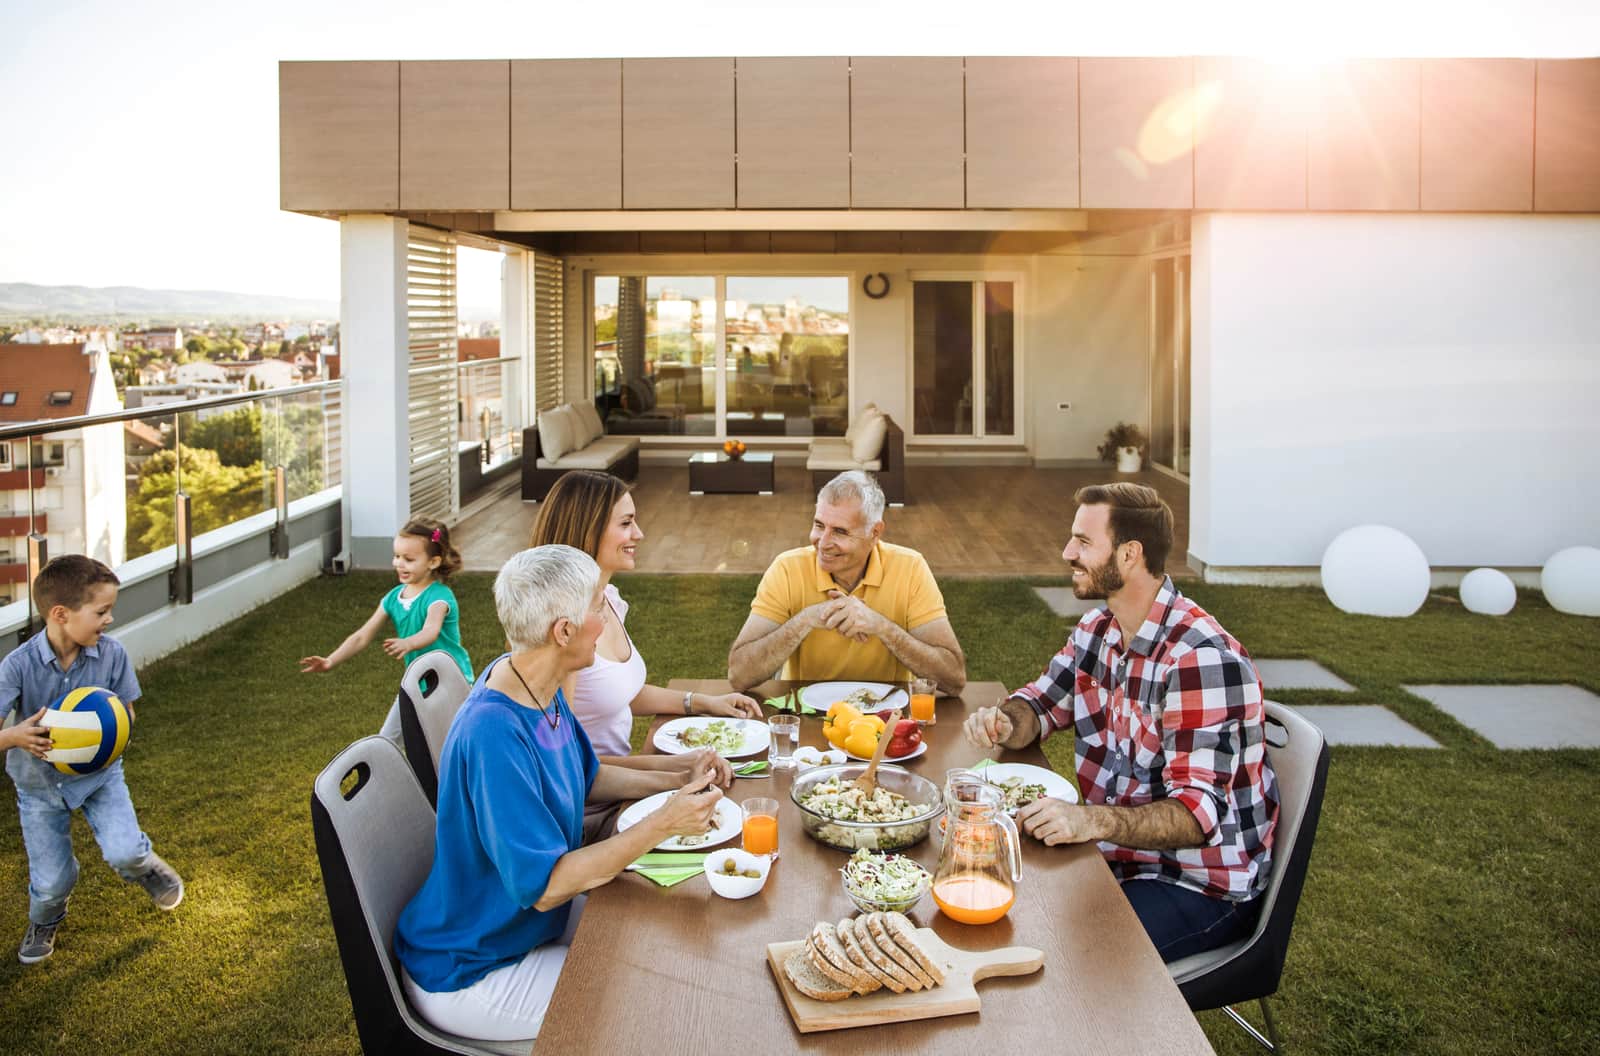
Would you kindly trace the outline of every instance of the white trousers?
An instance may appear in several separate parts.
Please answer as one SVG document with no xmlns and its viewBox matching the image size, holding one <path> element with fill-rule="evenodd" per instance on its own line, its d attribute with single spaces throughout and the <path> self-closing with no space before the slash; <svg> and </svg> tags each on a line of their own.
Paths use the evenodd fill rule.
<svg viewBox="0 0 1600 1056">
<path fill-rule="evenodd" d="M 412 1006 L 425 1020 L 439 1029 L 466 1038 L 493 1041 L 533 1040 L 537 1037 L 586 900 L 585 894 L 573 898 L 566 929 L 558 939 L 529 951 L 520 961 L 498 968 L 464 989 L 434 994 L 420 988 L 402 966 L 402 980 L 405 993 Z"/>
</svg>

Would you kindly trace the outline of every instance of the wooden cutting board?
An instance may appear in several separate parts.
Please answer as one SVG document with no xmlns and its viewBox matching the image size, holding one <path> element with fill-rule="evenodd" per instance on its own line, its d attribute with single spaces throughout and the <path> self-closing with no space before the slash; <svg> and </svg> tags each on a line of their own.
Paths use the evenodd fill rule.
<svg viewBox="0 0 1600 1056">
<path fill-rule="evenodd" d="M 804 1033 L 939 1017 L 980 1011 L 981 1002 L 974 984 L 988 977 L 1024 975 L 1038 971 L 1043 965 L 1043 952 L 1035 948 L 1017 946 L 985 951 L 968 951 L 949 946 L 929 928 L 918 928 L 915 935 L 929 954 L 934 957 L 947 975 L 944 983 L 928 990 L 895 994 L 886 989 L 833 1002 L 818 1001 L 799 992 L 782 968 L 789 955 L 804 944 L 803 940 L 768 944 L 767 951 L 769 965 L 797 1028 Z"/>
</svg>

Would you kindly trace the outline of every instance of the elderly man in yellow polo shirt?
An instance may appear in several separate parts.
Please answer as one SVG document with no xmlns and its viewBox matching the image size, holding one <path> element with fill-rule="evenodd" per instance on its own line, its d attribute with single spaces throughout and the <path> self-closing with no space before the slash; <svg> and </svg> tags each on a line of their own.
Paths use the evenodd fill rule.
<svg viewBox="0 0 1600 1056">
<path fill-rule="evenodd" d="M 775 676 L 804 681 L 855 679 L 889 682 L 932 677 L 946 694 L 959 694 L 966 682 L 964 655 L 947 616 L 941 592 L 924 558 L 917 551 L 881 541 L 885 496 L 874 480 L 861 471 L 847 471 L 832 479 L 818 492 L 810 546 L 782 552 L 764 574 L 747 621 L 729 652 L 729 680 L 740 692 Z"/>
</svg>

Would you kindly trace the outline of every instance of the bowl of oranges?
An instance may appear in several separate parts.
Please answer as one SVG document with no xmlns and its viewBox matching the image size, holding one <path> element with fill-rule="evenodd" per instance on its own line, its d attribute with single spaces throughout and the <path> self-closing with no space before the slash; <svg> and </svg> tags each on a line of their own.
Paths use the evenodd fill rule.
<svg viewBox="0 0 1600 1056">
<path fill-rule="evenodd" d="M 747 446 L 744 441 L 736 440 L 728 440 L 723 443 L 722 448 L 725 454 L 731 459 L 736 460 L 741 459 L 746 452 Z"/>
</svg>

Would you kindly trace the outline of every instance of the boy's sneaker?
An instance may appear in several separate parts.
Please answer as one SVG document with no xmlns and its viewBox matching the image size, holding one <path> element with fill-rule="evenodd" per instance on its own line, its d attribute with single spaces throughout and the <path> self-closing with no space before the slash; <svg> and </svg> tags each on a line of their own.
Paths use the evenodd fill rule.
<svg viewBox="0 0 1600 1056">
<path fill-rule="evenodd" d="M 148 893 L 158 910 L 171 911 L 181 903 L 184 893 L 183 880 L 173 868 L 156 854 L 151 853 L 146 870 L 133 879 L 137 883 Z"/>
<path fill-rule="evenodd" d="M 55 922 L 48 924 L 37 924 L 30 921 L 18 952 L 19 961 L 23 964 L 31 964 L 39 962 L 51 956 L 54 951 L 56 932 L 64 918 L 58 918 Z"/>
</svg>

